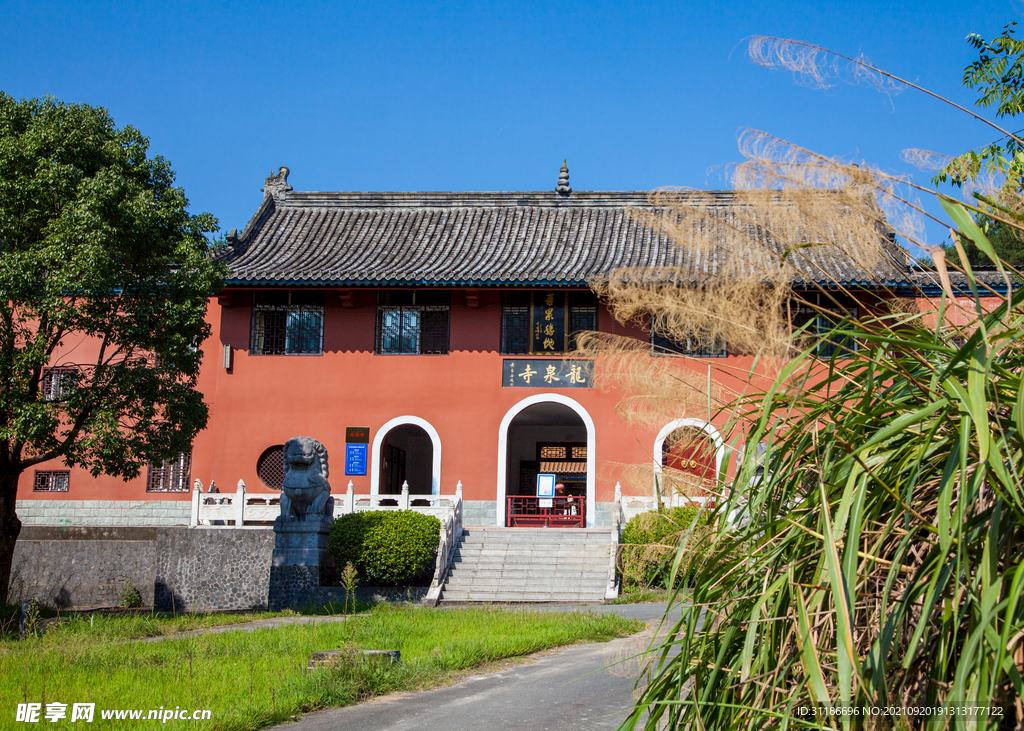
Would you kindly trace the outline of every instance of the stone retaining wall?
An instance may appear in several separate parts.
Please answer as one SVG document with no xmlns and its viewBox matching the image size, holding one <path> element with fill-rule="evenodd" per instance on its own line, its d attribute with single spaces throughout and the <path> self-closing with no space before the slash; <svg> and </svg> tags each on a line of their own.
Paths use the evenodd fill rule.
<svg viewBox="0 0 1024 731">
<path fill-rule="evenodd" d="M 38 528 L 24 527 L 15 548 L 8 601 L 16 604 L 31 598 L 50 606 L 66 608 L 119 606 L 129 582 L 139 590 L 144 605 L 152 606 L 154 591 L 154 560 L 157 548 L 157 529 L 149 528 L 133 529 Z"/>
<path fill-rule="evenodd" d="M 120 606 L 123 592 L 129 582 L 141 592 L 143 605 L 161 611 L 219 611 L 269 608 L 274 530 L 238 528 L 164 528 L 24 526 L 16 546 L 10 588 L 10 602 L 19 603 L 32 598 L 46 605 L 73 610 Z M 358 599 L 419 600 L 426 594 L 426 587 L 390 588 L 358 587 Z M 315 593 L 302 597 L 298 604 L 345 603 L 345 590 L 340 587 L 321 587 Z"/>
<path fill-rule="evenodd" d="M 155 553 L 153 581 L 154 589 L 153 606 L 159 611 L 200 611 L 267 608 L 271 559 L 274 546 L 274 531 L 265 529 L 210 528 L 168 528 L 159 530 Z"/>
</svg>

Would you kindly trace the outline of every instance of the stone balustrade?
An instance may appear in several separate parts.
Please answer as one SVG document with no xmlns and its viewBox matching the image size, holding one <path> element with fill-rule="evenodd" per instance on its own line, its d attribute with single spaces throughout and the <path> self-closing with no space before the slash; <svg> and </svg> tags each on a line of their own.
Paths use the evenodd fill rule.
<svg viewBox="0 0 1024 731">
<path fill-rule="evenodd" d="M 193 487 L 190 526 L 217 527 L 235 527 L 244 526 L 270 529 L 280 512 L 280 497 L 275 494 L 260 493 L 254 494 L 247 493 L 244 481 L 239 479 L 235 493 L 215 492 L 215 484 L 211 481 L 211 490 L 204 492 L 202 482 L 196 478 Z M 442 518 L 448 515 L 453 506 L 458 505 L 461 514 L 462 498 L 460 481 L 454 495 L 420 495 L 410 494 L 408 483 L 403 483 L 401 494 L 383 495 L 355 495 L 353 482 L 349 481 L 346 492 L 335 496 L 335 517 L 349 513 L 382 510 L 410 510 Z"/>
</svg>

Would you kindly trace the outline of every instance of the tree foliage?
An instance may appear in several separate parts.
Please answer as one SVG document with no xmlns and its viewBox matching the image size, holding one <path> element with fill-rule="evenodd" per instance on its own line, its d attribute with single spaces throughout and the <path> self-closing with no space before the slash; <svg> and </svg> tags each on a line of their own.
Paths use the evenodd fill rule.
<svg viewBox="0 0 1024 731">
<path fill-rule="evenodd" d="M 210 334 L 205 315 L 208 298 L 220 285 L 223 270 L 210 261 L 205 234 L 217 229 L 210 214 L 190 215 L 183 190 L 174 186 L 174 173 L 165 158 L 148 155 L 148 140 L 131 126 L 117 128 L 105 109 L 51 99 L 17 100 L 0 92 L 0 480 L 0 600 L 5 597 L 13 543 L 21 526 L 14 513 L 17 479 L 23 471 L 45 460 L 60 459 L 67 465 L 126 478 L 136 477 L 143 466 L 189 450 L 192 439 L 205 425 L 208 411 L 196 389 L 203 340 Z M 44 388 L 48 369 L 58 365 L 63 371 L 60 389 Z"/>
<path fill-rule="evenodd" d="M 1024 219 L 1024 208 L 1020 205 L 1021 183 L 1024 178 L 1024 142 L 1013 132 L 979 149 L 965 152 L 949 161 L 936 175 L 934 182 L 939 184 L 948 182 L 959 187 L 977 187 L 973 194 L 981 208 L 974 213 L 1002 261 L 1015 266 L 1024 265 L 1024 237 L 1017 228 Z M 1015 21 L 1005 25 L 1001 35 L 989 42 L 977 34 L 968 35 L 967 42 L 979 52 L 979 58 L 964 69 L 963 84 L 979 92 L 976 106 L 994 109 L 997 118 L 1014 118 L 1024 110 L 1024 41 L 1015 37 Z M 971 244 L 965 244 L 965 253 L 969 262 L 974 266 L 990 264 L 987 257 Z M 949 246 L 946 254 L 951 260 L 959 262 L 959 253 Z"/>
</svg>

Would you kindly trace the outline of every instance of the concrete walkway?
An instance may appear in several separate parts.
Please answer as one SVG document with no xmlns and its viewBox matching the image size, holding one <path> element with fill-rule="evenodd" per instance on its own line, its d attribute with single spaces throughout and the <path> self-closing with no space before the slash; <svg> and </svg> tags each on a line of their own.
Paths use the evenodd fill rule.
<svg viewBox="0 0 1024 731">
<path fill-rule="evenodd" d="M 633 690 L 638 671 L 637 661 L 614 664 L 645 649 L 668 605 L 662 604 L 638 604 L 634 605 L 556 606 L 515 607 L 546 611 L 589 610 L 648 621 L 648 630 L 637 635 L 604 643 L 577 645 L 538 654 L 529 664 L 510 665 L 495 672 L 471 676 L 455 686 L 418 693 L 398 693 L 353 706 L 309 714 L 297 722 L 274 727 L 283 731 L 324 731 L 338 729 L 349 731 L 418 731 L 435 727 L 447 731 L 499 731 L 514 729 L 565 731 L 571 729 L 616 729 L 633 706 Z M 672 616 L 677 619 L 680 610 L 675 608 Z"/>
<path fill-rule="evenodd" d="M 357 617 L 362 615 L 356 615 L 336 616 L 326 615 L 324 616 L 286 616 L 271 618 L 244 623 L 223 625 L 184 631 L 166 635 L 143 638 L 133 641 L 142 642 L 157 642 L 167 640 L 187 638 L 207 634 L 217 634 L 236 631 L 252 632 L 261 629 L 271 629 L 293 625 L 314 625 L 348 621 L 352 617 Z"/>
</svg>

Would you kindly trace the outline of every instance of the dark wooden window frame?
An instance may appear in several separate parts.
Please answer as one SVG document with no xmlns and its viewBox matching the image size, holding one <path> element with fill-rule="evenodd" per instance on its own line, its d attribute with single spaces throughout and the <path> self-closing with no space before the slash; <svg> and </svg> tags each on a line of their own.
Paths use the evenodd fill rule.
<svg viewBox="0 0 1024 731">
<path fill-rule="evenodd" d="M 254 355 L 321 355 L 323 350 L 324 310 L 325 296 L 323 292 L 297 291 L 281 291 L 253 292 L 250 353 Z"/>
<path fill-rule="evenodd" d="M 36 470 L 34 474 L 33 487 L 33 492 L 68 492 L 70 485 L 70 471 L 66 470 Z"/>
<path fill-rule="evenodd" d="M 688 338 L 685 344 L 660 335 L 652 329 L 650 336 L 652 355 L 658 357 L 671 357 L 724 358 L 728 356 L 727 343 L 723 340 L 720 344 L 720 348 L 710 348 L 694 339 Z"/>
<path fill-rule="evenodd" d="M 379 291 L 378 296 L 375 342 L 375 353 L 379 355 L 447 355 L 450 351 L 450 326 L 451 296 L 450 291 L 406 290 L 402 291 Z"/>
<path fill-rule="evenodd" d="M 860 315 L 860 306 L 851 304 L 843 308 L 835 306 L 819 306 L 823 312 L 808 306 L 794 306 L 792 310 L 792 322 L 794 331 L 803 327 L 813 320 L 813 328 L 809 328 L 813 334 L 820 337 L 851 317 L 857 319 Z M 823 359 L 851 357 L 853 351 L 857 351 L 861 344 L 855 339 L 841 339 L 833 338 L 818 343 L 814 353 L 816 357 Z"/>
<path fill-rule="evenodd" d="M 190 491 L 191 467 L 191 452 L 179 454 L 177 458 L 166 461 L 158 465 L 150 463 L 149 468 L 146 491 L 154 493 L 185 493 Z"/>
<path fill-rule="evenodd" d="M 41 401 L 63 401 L 78 387 L 79 369 L 74 367 L 58 366 L 44 369 L 40 383 L 39 394 Z"/>
</svg>

